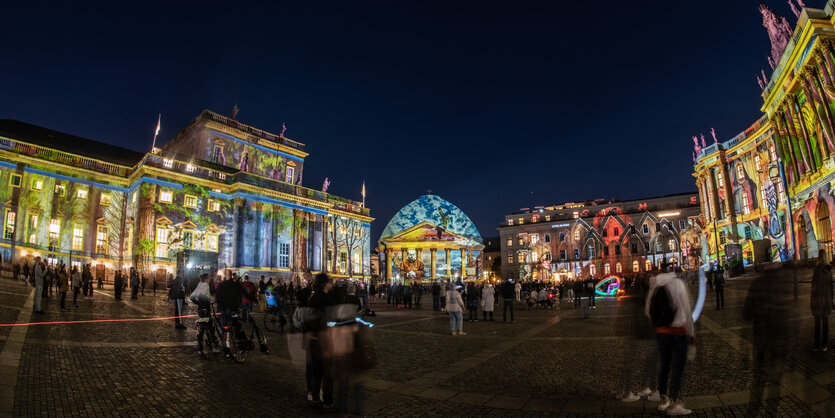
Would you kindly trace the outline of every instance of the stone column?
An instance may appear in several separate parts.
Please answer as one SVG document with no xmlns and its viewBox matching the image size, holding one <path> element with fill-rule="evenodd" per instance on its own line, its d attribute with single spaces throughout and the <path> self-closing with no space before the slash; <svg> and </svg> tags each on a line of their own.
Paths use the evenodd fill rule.
<svg viewBox="0 0 835 418">
<path fill-rule="evenodd" d="M 447 248 L 445 250 L 447 269 L 447 276 L 451 276 L 451 268 L 452 270 L 451 261 L 451 249 Z"/>
<path fill-rule="evenodd" d="M 386 278 L 391 281 L 392 275 L 392 261 L 393 251 L 389 248 L 387 247 L 385 251 L 386 257 Z"/>
<path fill-rule="evenodd" d="M 460 249 L 461 257 L 461 276 L 462 280 L 466 278 L 466 249 L 462 248 Z"/>
<path fill-rule="evenodd" d="M 431 249 L 431 271 L 431 275 L 432 279 L 436 279 L 436 249 Z"/>
</svg>

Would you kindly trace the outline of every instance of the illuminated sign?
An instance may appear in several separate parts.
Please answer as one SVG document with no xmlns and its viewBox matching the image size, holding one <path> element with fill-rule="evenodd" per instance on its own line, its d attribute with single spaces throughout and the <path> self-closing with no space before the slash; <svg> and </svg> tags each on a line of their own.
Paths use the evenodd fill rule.
<svg viewBox="0 0 835 418">
<path fill-rule="evenodd" d="M 647 208 L 647 203 L 641 203 L 638 205 L 638 209 L 641 210 L 646 210 Z"/>
<path fill-rule="evenodd" d="M 698 204 L 698 200 L 697 196 L 691 196 L 690 199 L 690 204 L 694 205 Z"/>
<path fill-rule="evenodd" d="M 671 212 L 662 212 L 657 215 L 660 217 L 668 217 L 681 215 L 679 211 L 673 211 Z"/>
<path fill-rule="evenodd" d="M 568 227 L 571 225 L 568 223 L 563 223 L 561 224 L 555 224 L 550 227 L 554 228 Z"/>
</svg>

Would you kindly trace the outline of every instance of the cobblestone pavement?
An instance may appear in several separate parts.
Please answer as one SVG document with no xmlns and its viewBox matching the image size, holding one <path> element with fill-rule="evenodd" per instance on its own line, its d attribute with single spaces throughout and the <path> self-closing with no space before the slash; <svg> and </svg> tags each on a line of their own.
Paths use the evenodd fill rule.
<svg viewBox="0 0 835 418">
<path fill-rule="evenodd" d="M 399 310 L 377 304 L 373 331 L 380 364 L 367 375 L 365 387 L 365 413 L 370 416 L 655 416 L 657 403 L 642 401 L 623 405 L 614 396 L 634 376 L 653 340 L 634 341 L 622 329 L 626 299 L 599 299 L 588 320 L 567 301 L 556 310 L 529 310 L 517 303 L 515 323 L 503 323 L 499 306 L 494 321 L 464 322 L 465 337 L 448 336 L 448 316 L 431 310 L 431 298 L 425 298 L 423 309 Z M 243 366 L 220 358 L 205 361 L 196 353 L 194 329 L 174 330 L 172 320 L 53 324 L 0 327 L 0 415 L 27 416 L 304 416 L 319 415 L 305 405 L 304 371 L 291 364 L 286 335 L 268 333 L 272 354 L 253 353 Z M 797 307 L 783 320 L 796 334 L 796 344 L 780 348 L 762 401 L 751 401 L 753 337 L 750 324 L 742 319 L 741 311 L 752 277 L 746 276 L 728 281 L 725 310 L 715 312 L 712 294 L 697 325 L 698 354 L 687 366 L 681 395 L 697 416 L 835 416 L 835 352 L 811 353 L 812 324 L 808 309 L 809 284 L 801 282 Z M 45 315 L 31 313 L 32 289 L 10 279 L 0 279 L 0 324 L 121 319 L 143 319 L 171 316 L 171 307 L 149 292 L 135 300 L 114 301 L 111 288 L 97 291 L 93 299 L 79 299 L 79 307 L 60 313 L 57 296 L 44 300 Z"/>
</svg>

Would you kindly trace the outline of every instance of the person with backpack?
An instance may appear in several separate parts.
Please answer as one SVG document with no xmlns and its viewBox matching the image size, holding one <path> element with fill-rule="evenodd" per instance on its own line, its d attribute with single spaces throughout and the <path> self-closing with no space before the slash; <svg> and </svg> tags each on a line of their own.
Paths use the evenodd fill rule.
<svg viewBox="0 0 835 418">
<path fill-rule="evenodd" d="M 242 321 L 247 321 L 249 315 L 252 311 L 252 307 L 253 303 L 256 299 L 257 295 L 257 291 L 255 285 L 250 281 L 248 276 L 244 276 L 241 286 L 243 291 L 242 296 L 241 304 L 242 316 Z"/>
<path fill-rule="evenodd" d="M 661 399 L 658 410 L 666 411 L 668 415 L 687 415 L 693 412 L 685 407 L 679 396 L 681 384 L 689 349 L 695 350 L 695 333 L 688 292 L 684 282 L 669 270 L 669 264 L 663 263 L 661 268 L 665 272 L 653 277 L 645 307 L 645 312 L 654 326 L 660 355 L 660 367 L 658 379 L 658 389 Z"/>
</svg>

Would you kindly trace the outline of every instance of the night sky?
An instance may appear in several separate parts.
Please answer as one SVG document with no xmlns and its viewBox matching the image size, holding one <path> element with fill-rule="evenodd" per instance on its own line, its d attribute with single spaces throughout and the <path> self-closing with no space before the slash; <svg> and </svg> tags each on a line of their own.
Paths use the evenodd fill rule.
<svg viewBox="0 0 835 418">
<path fill-rule="evenodd" d="M 288 4 L 118 2 L 79 6 L 70 3 L 7 2 L 0 7 L 0 98 L 0 116 L 142 151 L 149 151 L 158 113 L 162 114 L 161 142 L 171 138 L 205 108 L 229 115 L 234 104 L 239 103 L 239 121 L 277 134 L 286 121 L 286 136 L 308 145 L 303 185 L 319 190 L 326 175 L 332 183 L 329 192 L 359 200 L 362 180 L 366 182 L 375 240 L 397 209 L 430 190 L 460 207 L 471 217 L 483 236 L 494 235 L 503 215 L 524 207 L 598 198 L 630 199 L 693 191 L 691 136 L 715 128 L 721 142 L 744 130 L 760 116 L 761 99 L 755 77 L 767 64 L 770 45 L 755 1 L 546 2 L 311 2 Z M 767 2 L 795 26 L 796 20 L 784 0 Z M 809 7 L 824 7 L 824 0 L 808 0 Z"/>
</svg>

